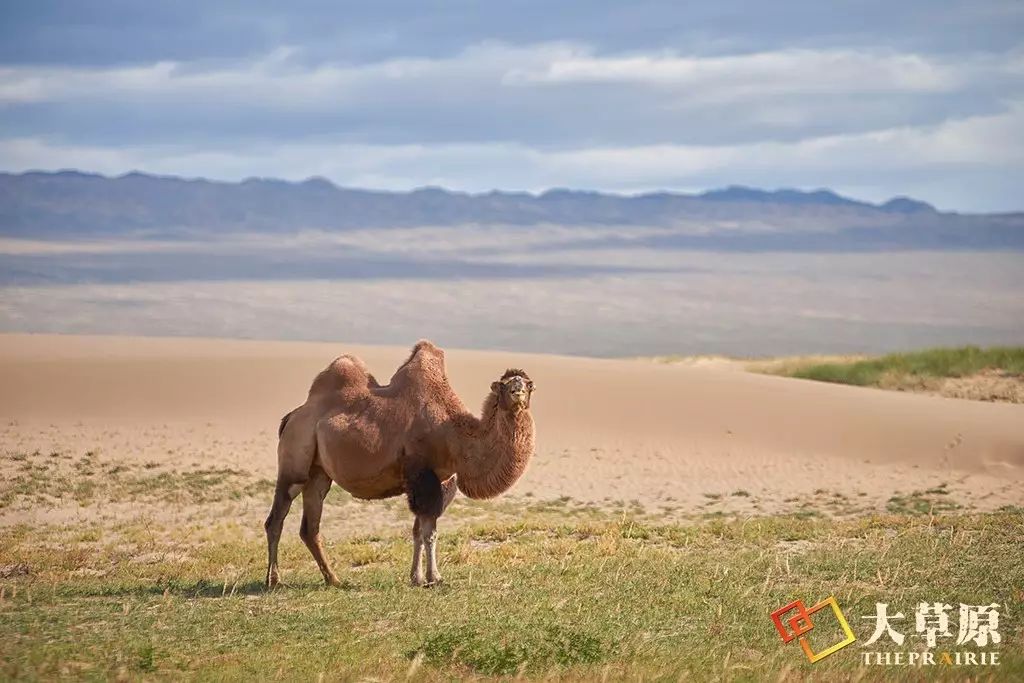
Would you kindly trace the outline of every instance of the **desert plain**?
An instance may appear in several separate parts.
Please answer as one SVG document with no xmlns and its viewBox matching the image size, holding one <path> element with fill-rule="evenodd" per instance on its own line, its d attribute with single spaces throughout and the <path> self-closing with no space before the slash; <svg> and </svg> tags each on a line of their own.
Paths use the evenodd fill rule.
<svg viewBox="0 0 1024 683">
<path fill-rule="evenodd" d="M 1024 406 L 950 399 L 755 374 L 715 365 L 670 365 L 641 361 L 448 349 L 445 354 L 450 381 L 468 408 L 477 411 L 491 382 L 509 367 L 524 367 L 538 384 L 532 407 L 538 431 L 538 450 L 527 472 L 505 500 L 554 501 L 608 509 L 633 508 L 675 517 L 715 514 L 748 515 L 809 512 L 832 515 L 890 509 L 911 496 L 919 506 L 932 499 L 942 508 L 987 511 L 1024 501 Z M 0 405 L 5 479 L 16 477 L 18 463 L 9 454 L 38 454 L 60 467 L 87 454 L 104 466 L 173 472 L 229 470 L 241 479 L 269 484 L 276 474 L 276 429 L 280 417 L 303 401 L 312 377 L 341 352 L 359 354 L 383 383 L 408 354 L 408 348 L 335 343 L 8 334 L 0 336 Z M 127 501 L 89 506 L 67 496 L 44 507 L 15 499 L 0 510 L 0 523 L 7 525 L 55 520 L 210 514 L 208 507 L 160 506 L 152 509 Z M 235 517 L 257 532 L 270 500 L 246 495 L 218 514 Z M 328 535 L 364 531 L 363 520 L 342 516 L 326 519 Z M 381 523 L 367 503 L 359 511 Z"/>
</svg>

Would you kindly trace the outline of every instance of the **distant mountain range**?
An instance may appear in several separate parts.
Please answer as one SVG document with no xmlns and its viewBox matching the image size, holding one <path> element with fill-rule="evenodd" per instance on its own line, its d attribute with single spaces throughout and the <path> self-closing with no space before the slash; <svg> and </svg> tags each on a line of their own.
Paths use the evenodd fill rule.
<svg viewBox="0 0 1024 683">
<path fill-rule="evenodd" d="M 667 228 L 663 236 L 644 239 L 654 247 L 770 250 L 987 249 L 1024 249 L 1024 213 L 996 214 L 941 213 L 926 203 L 901 196 L 877 205 L 840 196 L 832 191 L 762 190 L 737 186 L 698 194 L 656 193 L 628 196 L 559 189 L 538 194 L 494 191 L 476 195 L 433 188 L 396 192 L 341 188 L 320 177 L 300 182 L 251 178 L 238 183 L 156 176 L 135 172 L 114 178 L 75 171 L 0 173 L 0 235 L 23 238 L 58 239 L 122 236 L 174 238 L 200 238 L 240 232 L 285 233 L 303 230 L 343 231 L 364 228 L 495 225 L 638 226 Z"/>
</svg>

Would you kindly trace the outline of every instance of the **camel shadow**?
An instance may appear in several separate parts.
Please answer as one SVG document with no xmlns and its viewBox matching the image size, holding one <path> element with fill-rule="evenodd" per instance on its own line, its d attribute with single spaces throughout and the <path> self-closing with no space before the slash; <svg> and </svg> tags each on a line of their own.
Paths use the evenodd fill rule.
<svg viewBox="0 0 1024 683">
<path fill-rule="evenodd" d="M 142 586 L 129 586 L 113 588 L 109 586 L 99 586 L 94 589 L 86 588 L 72 591 L 75 595 L 83 597 L 130 597 L 147 598 L 156 596 L 169 595 L 191 599 L 217 599 L 269 595 L 282 591 L 307 593 L 315 591 L 330 590 L 357 591 L 361 588 L 358 584 L 343 580 L 341 587 L 327 587 L 321 581 L 289 584 L 283 583 L 272 589 L 266 588 L 264 581 L 257 579 L 241 582 L 225 584 L 222 580 L 215 581 L 200 579 L 193 582 L 180 582 L 172 580 L 165 583 Z"/>
</svg>

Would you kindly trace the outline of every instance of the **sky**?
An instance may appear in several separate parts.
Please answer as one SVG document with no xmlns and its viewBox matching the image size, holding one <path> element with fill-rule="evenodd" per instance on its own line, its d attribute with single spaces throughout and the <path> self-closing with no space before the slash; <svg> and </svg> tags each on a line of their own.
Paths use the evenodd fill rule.
<svg viewBox="0 0 1024 683">
<path fill-rule="evenodd" d="M 563 187 L 630 193 L 658 190 L 695 191 L 737 184 L 768 188 L 828 188 L 872 202 L 906 194 L 954 211 L 1024 210 L 1024 1 L 970 0 L 712 2 L 571 0 L 564 2 L 225 2 L 184 0 L 172 3 L 37 0 L 0 6 L 0 170 L 75 168 L 114 175 L 131 171 L 233 180 L 259 176 L 298 180 L 321 175 L 340 185 L 401 190 L 430 185 L 475 192 Z"/>
</svg>

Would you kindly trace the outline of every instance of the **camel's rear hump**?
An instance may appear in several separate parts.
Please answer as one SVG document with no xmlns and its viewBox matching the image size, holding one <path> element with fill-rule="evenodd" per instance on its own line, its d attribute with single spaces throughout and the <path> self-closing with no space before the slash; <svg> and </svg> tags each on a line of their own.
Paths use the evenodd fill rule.
<svg viewBox="0 0 1024 683">
<path fill-rule="evenodd" d="M 347 355 L 342 355 L 331 362 L 329 366 L 319 373 L 312 383 L 309 394 L 309 398 L 340 392 L 353 391 L 366 391 L 370 388 L 379 385 L 363 361 L 355 356 Z"/>
</svg>

